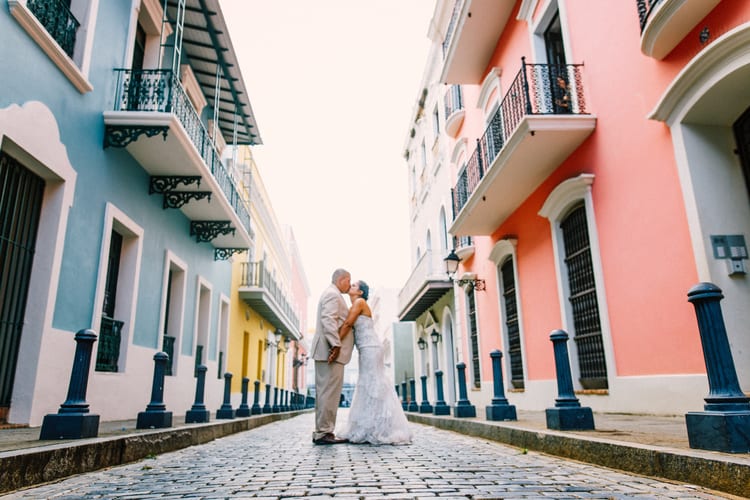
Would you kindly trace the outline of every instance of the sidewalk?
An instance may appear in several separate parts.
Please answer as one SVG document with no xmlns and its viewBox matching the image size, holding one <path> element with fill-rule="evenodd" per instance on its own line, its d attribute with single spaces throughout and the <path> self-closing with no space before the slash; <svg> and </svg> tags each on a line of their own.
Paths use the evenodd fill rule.
<svg viewBox="0 0 750 500">
<path fill-rule="evenodd" d="M 547 429 L 545 412 L 518 411 L 518 421 L 491 422 L 484 419 L 484 408 L 477 407 L 478 418 L 437 417 L 430 414 L 407 413 L 410 421 L 433 426 L 484 439 L 501 442 L 513 446 L 653 477 L 695 484 L 731 494 L 750 498 L 750 454 L 733 454 L 690 449 L 684 416 L 661 416 L 594 413 L 594 431 L 555 431 Z M 173 428 L 156 430 L 135 430 L 135 420 L 99 423 L 99 437 L 79 440 L 39 441 L 39 427 L 0 430 L 0 493 L 84 472 L 135 461 L 146 457 L 210 441 L 217 438 L 295 416 L 302 412 L 297 411 L 224 420 L 214 420 L 205 424 L 184 424 L 184 416 L 174 416 Z"/>
</svg>

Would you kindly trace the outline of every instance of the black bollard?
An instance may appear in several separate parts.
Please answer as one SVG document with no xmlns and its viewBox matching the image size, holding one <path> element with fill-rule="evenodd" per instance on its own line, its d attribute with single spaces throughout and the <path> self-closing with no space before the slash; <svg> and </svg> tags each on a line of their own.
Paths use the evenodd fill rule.
<svg viewBox="0 0 750 500">
<path fill-rule="evenodd" d="M 420 380 L 421 378 L 422 401 L 419 407 L 419 413 L 433 413 L 433 406 L 429 403 L 427 395 L 427 375 L 421 375 Z"/>
<path fill-rule="evenodd" d="M 435 372 L 436 388 L 437 395 L 436 398 L 436 403 L 433 410 L 434 415 L 450 415 L 450 408 L 444 400 L 443 383 L 442 379 L 443 373 L 440 369 Z"/>
<path fill-rule="evenodd" d="M 491 405 L 486 406 L 486 419 L 492 421 L 513 420 L 517 420 L 516 405 L 510 405 L 504 393 L 504 388 L 502 372 L 502 352 L 498 350 L 493 350 L 490 354 L 493 370 L 493 385 L 494 393 Z"/>
<path fill-rule="evenodd" d="M 217 419 L 235 419 L 235 412 L 231 405 L 231 381 L 233 376 L 232 373 L 226 372 L 224 375 L 225 382 L 224 385 L 224 396 L 223 403 L 219 410 L 217 411 L 216 416 Z"/>
<path fill-rule="evenodd" d="M 409 379 L 409 384 L 411 397 L 408 408 L 408 411 L 413 412 L 418 412 L 419 408 L 417 404 L 416 390 L 415 385 L 415 381 L 414 377 Z"/>
<path fill-rule="evenodd" d="M 273 410 L 271 405 L 270 404 L 270 384 L 266 383 L 265 386 L 265 403 L 262 409 L 262 414 L 272 413 Z"/>
<path fill-rule="evenodd" d="M 289 411 L 288 400 L 288 390 L 285 389 L 281 389 L 281 402 L 280 406 L 282 412 Z"/>
<path fill-rule="evenodd" d="M 207 370 L 206 366 L 201 364 L 195 368 L 197 380 L 196 385 L 195 401 L 190 410 L 186 411 L 185 422 L 188 423 L 202 423 L 209 422 L 210 418 L 210 412 L 206 407 L 204 403 L 205 383 L 205 378 Z"/>
<path fill-rule="evenodd" d="M 39 440 L 60 439 L 78 439 L 98 436 L 99 415 L 89 414 L 89 405 L 85 402 L 93 345 L 97 338 L 96 332 L 90 330 L 79 330 L 75 336 L 76 345 L 72 369 L 66 401 L 60 406 L 57 414 L 49 414 L 44 417 Z"/>
<path fill-rule="evenodd" d="M 402 408 L 405 412 L 408 408 L 409 404 L 408 399 L 407 382 L 405 379 L 401 384 L 402 406 Z"/>
<path fill-rule="evenodd" d="M 163 401 L 165 373 L 169 356 L 163 352 L 157 352 L 153 357 L 155 366 L 152 386 L 151 401 L 147 406 L 145 411 L 138 414 L 136 426 L 137 429 L 164 428 L 168 428 L 172 426 L 172 412 L 166 411 L 166 407 Z"/>
<path fill-rule="evenodd" d="M 280 407 L 278 403 L 278 395 L 279 397 L 278 391 L 279 391 L 278 387 L 274 387 L 273 392 L 273 400 L 272 413 L 278 413 L 281 411 Z"/>
<path fill-rule="evenodd" d="M 256 380 L 254 383 L 254 402 L 251 408 L 251 415 L 261 414 L 261 408 L 259 404 L 259 391 L 260 381 Z"/>
<path fill-rule="evenodd" d="M 241 417 L 246 417 L 251 415 L 251 410 L 247 403 L 248 397 L 248 392 L 249 378 L 243 376 L 241 388 L 242 394 L 242 398 L 241 403 L 236 412 L 236 416 Z"/>
<path fill-rule="evenodd" d="M 555 403 L 555 408 L 546 408 L 546 416 L 547 428 L 559 430 L 594 430 L 593 411 L 588 407 L 581 407 L 580 403 L 573 390 L 573 385 L 567 347 L 568 334 L 562 330 L 556 330 L 551 333 L 550 338 L 553 344 L 558 390 L 558 397 Z"/>
<path fill-rule="evenodd" d="M 709 395 L 705 399 L 704 412 L 689 412 L 685 415 L 690 447 L 701 449 L 733 453 L 750 453 L 750 398 L 744 395 L 740 388 L 721 310 L 720 301 L 724 298 L 721 289 L 712 283 L 699 283 L 690 289 L 687 300 L 694 305 L 704 356 L 709 386 Z"/>
<path fill-rule="evenodd" d="M 476 407 L 468 400 L 465 371 L 466 363 L 461 362 L 456 365 L 458 375 L 459 391 L 459 399 L 454 408 L 454 416 L 459 418 L 472 417 L 476 417 Z"/>
</svg>

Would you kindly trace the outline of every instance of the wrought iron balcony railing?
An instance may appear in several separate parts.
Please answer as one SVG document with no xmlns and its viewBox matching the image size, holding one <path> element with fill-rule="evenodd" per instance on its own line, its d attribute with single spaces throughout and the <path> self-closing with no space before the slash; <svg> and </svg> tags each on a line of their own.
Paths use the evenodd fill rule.
<svg viewBox="0 0 750 500">
<path fill-rule="evenodd" d="M 446 30 L 446 34 L 442 44 L 443 58 L 447 53 L 449 48 L 455 31 L 457 21 L 461 11 L 464 1 L 465 0 L 455 0 L 454 7 L 449 24 Z"/>
<path fill-rule="evenodd" d="M 39 21 L 50 35 L 60 46 L 67 55 L 72 58 L 73 56 L 77 32 L 80 25 L 79 21 L 75 18 L 63 1 L 59 0 L 27 0 L 27 7 Z"/>
<path fill-rule="evenodd" d="M 250 224 L 249 212 L 232 177 L 228 173 L 214 142 L 188 97 L 181 83 L 171 70 L 165 69 L 140 70 L 116 69 L 118 75 L 115 102 L 115 111 L 144 111 L 172 113 L 177 117 L 214 178 L 217 182 L 245 228 L 252 239 L 253 233 Z"/>
<path fill-rule="evenodd" d="M 460 85 L 451 85 L 449 91 L 445 94 L 444 98 L 445 110 L 445 115 L 446 119 L 450 116 L 455 112 L 463 109 L 462 94 Z"/>
<path fill-rule="evenodd" d="M 299 318 L 295 310 L 271 274 L 265 267 L 262 261 L 254 262 L 242 263 L 241 274 L 242 272 L 240 287 L 253 287 L 265 289 L 274 300 L 281 311 L 294 327 L 298 330 L 300 327 Z"/>
<path fill-rule="evenodd" d="M 522 57 L 522 68 L 515 78 L 481 138 L 477 139 L 476 148 L 466 163 L 459 171 L 456 184 L 452 191 L 453 215 L 455 219 L 500 152 L 509 138 L 523 118 L 530 115 L 552 115 L 587 114 L 581 78 L 581 65 L 528 64 Z"/>
<path fill-rule="evenodd" d="M 657 5 L 663 1 L 661 0 L 636 0 L 637 7 L 640 23 L 641 34 L 642 33 L 646 25 L 651 14 Z"/>
<path fill-rule="evenodd" d="M 114 372 L 118 372 L 118 367 L 121 339 L 121 332 L 124 322 L 102 315 L 98 340 L 98 345 L 95 371 Z"/>
<path fill-rule="evenodd" d="M 162 351 L 168 355 L 167 363 L 165 369 L 165 375 L 169 376 L 173 375 L 174 353 L 174 348 L 176 337 L 170 336 L 163 336 L 163 342 Z"/>
</svg>

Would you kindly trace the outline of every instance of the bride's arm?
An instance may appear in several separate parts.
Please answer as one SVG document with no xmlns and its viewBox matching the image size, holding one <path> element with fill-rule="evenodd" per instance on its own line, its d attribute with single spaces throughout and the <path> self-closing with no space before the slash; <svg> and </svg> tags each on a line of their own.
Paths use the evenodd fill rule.
<svg viewBox="0 0 750 500">
<path fill-rule="evenodd" d="M 363 309 L 364 300 L 360 298 L 357 298 L 350 309 L 347 317 L 344 322 L 339 329 L 339 337 L 341 341 L 351 332 L 353 325 L 358 317 L 361 313 Z"/>
</svg>

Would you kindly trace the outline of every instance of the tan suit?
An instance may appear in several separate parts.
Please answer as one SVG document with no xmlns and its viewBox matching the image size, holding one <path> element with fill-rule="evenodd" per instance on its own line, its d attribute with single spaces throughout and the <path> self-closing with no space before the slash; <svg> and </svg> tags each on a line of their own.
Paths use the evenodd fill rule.
<svg viewBox="0 0 750 500">
<path fill-rule="evenodd" d="M 339 337 L 338 331 L 348 315 L 348 306 L 336 285 L 332 284 L 322 292 L 318 305 L 316 330 L 311 344 L 311 356 L 315 360 L 316 412 L 316 428 L 313 434 L 313 440 L 318 439 L 329 433 L 334 433 L 336 418 L 344 376 L 344 367 L 351 359 L 354 342 L 353 334 L 347 335 L 342 342 Z M 340 346 L 340 352 L 337 360 L 332 363 L 328 363 L 329 350 L 334 346 Z"/>
</svg>

